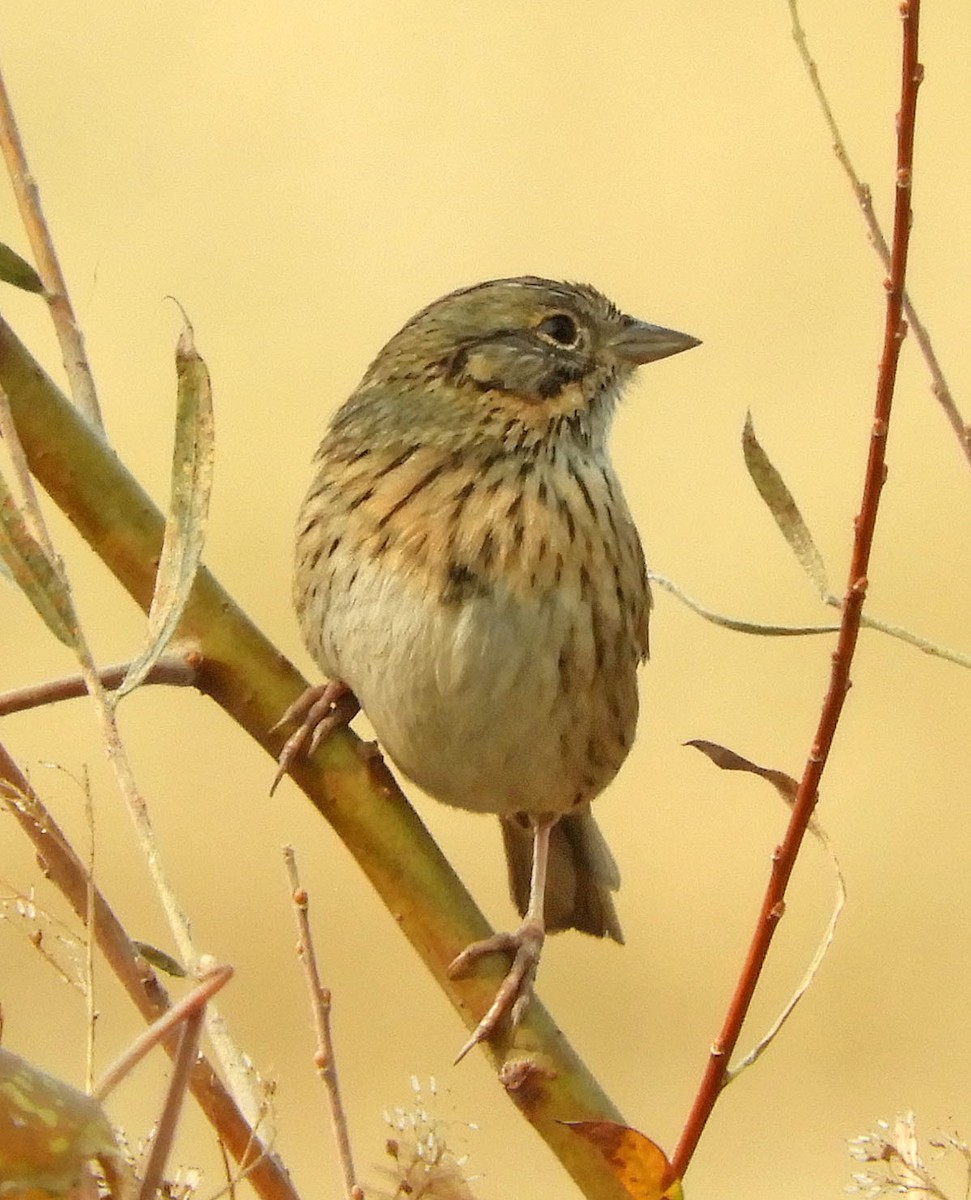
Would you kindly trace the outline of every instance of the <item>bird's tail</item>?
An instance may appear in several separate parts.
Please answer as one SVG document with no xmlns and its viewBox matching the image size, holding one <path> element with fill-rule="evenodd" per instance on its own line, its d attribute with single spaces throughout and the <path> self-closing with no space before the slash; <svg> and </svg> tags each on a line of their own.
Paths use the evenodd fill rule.
<svg viewBox="0 0 971 1200">
<path fill-rule="evenodd" d="M 545 902 L 546 929 L 550 933 L 574 928 L 597 937 L 609 937 L 622 944 L 624 940 L 612 897 L 621 882 L 617 865 L 587 805 L 561 818 L 551 831 Z M 523 814 L 500 818 L 507 860 L 511 895 L 520 915 L 525 915 L 529 899 L 533 836 L 531 824 Z"/>
</svg>

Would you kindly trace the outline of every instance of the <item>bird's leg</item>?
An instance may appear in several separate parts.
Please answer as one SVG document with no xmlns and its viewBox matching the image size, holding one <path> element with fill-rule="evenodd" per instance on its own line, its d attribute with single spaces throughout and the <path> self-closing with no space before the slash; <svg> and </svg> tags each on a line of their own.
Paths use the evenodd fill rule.
<svg viewBox="0 0 971 1200">
<path fill-rule="evenodd" d="M 551 830 L 558 820 L 557 816 L 544 815 L 533 820 L 533 855 L 528 908 L 521 926 L 513 933 L 499 933 L 470 945 L 453 960 L 447 972 L 452 978 L 466 974 L 471 965 L 482 956 L 498 952 L 510 952 L 514 957 L 509 970 L 501 984 L 493 1002 L 457 1056 L 456 1063 L 475 1045 L 491 1037 L 507 1016 L 511 1031 L 518 1025 L 529 1003 L 545 937 L 544 902 Z"/>
<path fill-rule="evenodd" d="M 270 732 L 292 721 L 300 721 L 295 731 L 287 740 L 278 758 L 278 769 L 270 789 L 271 796 L 280 781 L 303 752 L 313 753 L 323 739 L 335 729 L 350 722 L 359 710 L 359 701 L 342 681 L 333 681 L 307 688 L 286 711 Z"/>
</svg>

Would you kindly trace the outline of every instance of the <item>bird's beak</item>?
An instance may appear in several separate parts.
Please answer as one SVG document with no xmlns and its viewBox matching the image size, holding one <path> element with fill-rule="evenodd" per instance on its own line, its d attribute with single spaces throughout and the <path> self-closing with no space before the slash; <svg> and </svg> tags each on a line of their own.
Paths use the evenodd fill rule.
<svg viewBox="0 0 971 1200">
<path fill-rule="evenodd" d="M 634 365 L 641 365 L 668 357 L 699 345 L 700 340 L 684 333 L 635 320 L 631 322 L 609 339 L 609 347 L 618 357 Z"/>
</svg>

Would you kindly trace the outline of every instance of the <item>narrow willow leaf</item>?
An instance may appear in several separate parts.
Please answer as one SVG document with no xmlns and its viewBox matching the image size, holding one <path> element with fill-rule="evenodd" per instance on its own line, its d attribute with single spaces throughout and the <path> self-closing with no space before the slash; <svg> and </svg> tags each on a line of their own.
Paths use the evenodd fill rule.
<svg viewBox="0 0 971 1200">
<path fill-rule="evenodd" d="M 21 289 L 34 293 L 42 293 L 44 289 L 42 281 L 32 266 L 6 244 L 0 243 L 0 280 L 11 284 Z"/>
<path fill-rule="evenodd" d="M 826 598 L 830 592 L 824 564 L 792 495 L 779 473 L 768 458 L 756 437 L 750 411 L 746 416 L 742 438 L 743 454 L 749 474 L 795 556 L 814 584 L 821 597 Z"/>
<path fill-rule="evenodd" d="M 53 634 L 63 643 L 73 649 L 76 645 L 77 620 L 66 582 L 29 531 L 25 520 L 4 480 L 0 476 L 0 559 L 15 582 L 25 594 Z"/>
<path fill-rule="evenodd" d="M 648 568 L 647 574 L 650 584 L 656 584 L 680 600 L 690 609 L 704 619 L 716 625 L 735 631 L 753 635 L 783 637 L 816 635 L 839 632 L 839 624 L 804 626 L 786 626 L 752 622 L 730 617 L 716 612 L 702 605 L 686 593 L 675 582 Z"/>
<path fill-rule="evenodd" d="M 194 582 L 204 543 L 213 471 L 213 420 L 211 386 L 208 369 L 196 350 L 191 326 L 186 319 L 176 348 L 177 407 L 170 501 L 144 645 L 132 663 L 117 692 L 118 698 L 138 686 L 161 656 L 177 627 Z"/>
<path fill-rule="evenodd" d="M 187 973 L 184 967 L 176 960 L 165 952 L 149 943 L 133 940 L 132 945 L 153 967 L 173 977 L 185 978 Z"/>
</svg>

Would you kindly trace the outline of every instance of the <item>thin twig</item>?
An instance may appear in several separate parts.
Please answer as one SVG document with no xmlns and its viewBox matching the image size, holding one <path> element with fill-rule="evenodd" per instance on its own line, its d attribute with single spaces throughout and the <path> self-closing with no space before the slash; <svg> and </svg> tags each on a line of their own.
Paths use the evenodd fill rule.
<svg viewBox="0 0 971 1200">
<path fill-rule="evenodd" d="M 845 142 L 821 82 L 817 65 L 808 47 L 808 40 L 798 12 L 798 0 L 788 0 L 792 27 L 792 35 L 806 70 L 833 142 L 833 152 L 845 171 L 864 218 L 871 241 L 887 271 L 890 265 L 890 249 L 874 211 L 871 190 L 859 177 L 852 162 Z M 971 464 L 971 426 L 964 421 L 956 405 L 931 342 L 930 335 L 919 317 L 906 289 L 903 294 L 903 310 L 931 375 L 932 393 L 940 404 L 957 438 L 965 456 Z"/>
<path fill-rule="evenodd" d="M 84 864 L 4 747 L 0 744 L 0 799 L 32 842 L 49 880 L 61 891 L 80 920 L 86 919 L 88 879 Z M 191 1088 L 200 1107 L 236 1159 L 247 1169 L 254 1188 L 264 1200 L 300 1200 L 286 1172 L 256 1136 L 206 1058 L 200 1057 L 194 1067 Z M 151 1022 L 169 1010 L 169 1000 L 156 975 L 141 956 L 137 954 L 128 935 L 99 889 L 93 888 L 95 919 L 88 935 L 94 937 L 107 962 L 144 1018 Z"/>
<path fill-rule="evenodd" d="M 81 670 L 80 680 L 63 682 L 54 698 L 88 693 L 91 698 L 99 724 L 104 749 L 136 830 L 142 852 L 180 954 L 185 962 L 194 967 L 199 957 L 193 946 L 188 922 L 165 872 L 158 849 L 146 801 L 138 785 L 117 725 L 116 698 L 109 696 L 101 673 L 96 666 L 82 626 L 72 611 L 71 634 Z M 206 1017 L 211 1041 L 234 1090 L 252 1122 L 256 1122 L 260 1102 L 251 1085 L 251 1075 L 243 1056 L 235 1045 L 214 1007 L 210 1005 Z M 14 423 L 8 411 L 6 417 L 17 453 L 13 460 L 20 474 L 24 503 L 41 545 L 47 547 L 48 561 L 70 599 L 70 582 L 50 538 L 43 515 L 30 482 L 26 459 L 22 452 Z M 198 666 L 198 655 L 186 658 L 175 671 L 182 681 L 187 663 L 191 667 Z M 0 412 L 9 405 L 3 393 L 0 397 Z"/>
<path fill-rule="evenodd" d="M 785 891 L 817 799 L 821 776 L 830 751 L 850 683 L 850 670 L 860 628 L 861 611 L 867 588 L 867 572 L 884 475 L 886 442 L 901 341 L 904 335 L 903 296 L 911 220 L 912 165 L 917 93 L 923 72 L 917 59 L 919 0 L 902 0 L 899 9 L 903 27 L 900 107 L 897 124 L 896 186 L 890 272 L 886 285 L 886 310 L 884 334 L 860 511 L 857 517 L 837 647 L 832 657 L 830 681 L 784 839 L 773 855 L 770 877 L 746 959 L 720 1031 L 713 1044 L 701 1083 L 671 1162 L 677 1176 L 682 1178 L 725 1081 L 730 1057 L 733 1052 L 776 928 L 783 914 Z"/>
<path fill-rule="evenodd" d="M 27 686 L 0 694 L 0 717 L 87 695 L 87 683 L 81 674 Z M 156 663 L 142 684 L 160 684 L 182 687 L 196 686 L 198 679 L 198 654 L 193 650 L 187 650 L 184 654 L 167 656 Z M 122 663 L 98 670 L 98 675 L 103 687 L 109 691 L 116 689 L 127 672 L 129 663 Z"/>
<path fill-rule="evenodd" d="M 265 1156 L 269 1155 L 272 1149 L 272 1139 L 268 1140 L 261 1155 L 248 1162 L 246 1166 L 238 1166 L 235 1171 L 230 1170 L 230 1165 L 226 1153 L 226 1148 L 220 1138 L 219 1143 L 220 1152 L 225 1167 L 226 1183 L 214 1193 L 210 1194 L 208 1200 L 221 1200 L 222 1195 L 228 1195 L 235 1199 L 237 1184 L 244 1182 L 252 1175 L 256 1168 Z M 267 1103 L 260 1117 L 260 1123 L 266 1115 L 269 1107 Z M 254 1129 L 254 1139 L 259 1125 L 259 1121 Z"/>
<path fill-rule="evenodd" d="M 85 966 L 86 985 L 85 992 L 87 1019 L 86 1089 L 90 1093 L 94 1083 L 94 1073 L 96 1026 L 98 1015 L 95 986 L 95 960 L 94 955 L 95 939 L 89 935 L 85 940 L 86 959 Z M 93 799 L 88 771 L 85 766 L 81 780 L 84 799 L 85 822 L 89 837 L 85 902 L 85 927 L 89 932 L 94 926 L 94 888 L 96 849 L 95 822 Z"/>
<path fill-rule="evenodd" d="M 79 659 L 84 679 L 98 718 L 104 749 L 129 812 L 143 856 L 181 959 L 193 971 L 201 959 L 192 939 L 190 923 L 175 893 L 162 862 L 146 799 L 137 782 L 118 727 L 115 705 L 103 686 L 82 634 L 79 628 Z M 205 1014 L 207 1030 L 214 1052 L 227 1076 L 230 1088 L 251 1125 L 258 1120 L 261 1102 L 252 1084 L 253 1072 L 247 1061 L 230 1036 L 214 1005 L 209 1005 Z"/>
<path fill-rule="evenodd" d="M 84 949 L 69 927 L 40 905 L 32 887 L 29 894 L 0 879 L 0 886 L 5 894 L 0 895 L 0 920 L 10 925 L 17 935 L 22 937 L 60 981 L 73 988 L 83 997 L 85 993 L 84 969 L 80 963 Z M 68 965 L 63 965 L 54 951 L 48 948 L 52 939 L 58 951 L 66 953 Z M 0 777 L 0 803 L 3 796 L 3 781 Z"/>
<path fill-rule="evenodd" d="M 306 890 L 301 887 L 293 847 L 285 846 L 283 850 L 285 866 L 291 887 L 294 910 L 298 933 L 298 953 L 303 966 L 308 989 L 317 1043 L 314 1061 L 327 1092 L 331 1121 L 348 1200 L 353 1200 L 357 1189 L 346 1115 L 341 1095 L 336 1065 L 330 1020 L 331 1008 L 331 992 L 321 982 L 309 924 L 309 899 Z"/>
<path fill-rule="evenodd" d="M 67 288 L 41 206 L 37 184 L 30 172 L 5 83 L 0 72 L 0 150 L 3 154 L 17 203 L 33 252 L 38 273 L 42 282 L 61 349 L 63 361 L 74 403 L 93 426 L 103 431 L 103 423 L 92 373 L 86 355 L 83 338 L 72 308 Z"/>
<path fill-rule="evenodd" d="M 109 696 L 93 657 L 83 628 L 74 611 L 69 578 L 56 552 L 52 548 L 48 553 L 48 560 L 65 594 L 70 612 L 70 633 L 81 670 L 82 692 L 90 695 L 95 711 L 105 752 L 132 821 L 153 883 L 182 959 L 193 969 L 199 957 L 192 942 L 189 924 L 163 866 L 145 798 L 138 785 L 118 729 L 116 697 Z M 210 1039 L 233 1088 L 251 1123 L 255 1123 L 261 1102 L 251 1085 L 251 1071 L 213 1005 L 205 1013 Z M 53 545 L 43 516 L 28 478 L 21 481 L 25 503 L 41 544 L 48 547 Z M 22 453 L 14 462 L 26 473 L 26 460 Z M 8 422 L 16 442 L 17 433 L 11 418 Z M 4 395 L 0 400 L 0 410 L 6 402 Z"/>
<path fill-rule="evenodd" d="M 161 1114 L 156 1125 L 147 1162 L 144 1167 L 138 1200 L 155 1200 L 162 1181 L 164 1170 L 175 1134 L 191 1071 L 196 1058 L 205 1012 L 205 1005 L 194 1009 L 185 1017 Z"/>
<path fill-rule="evenodd" d="M 0 75 L 0 148 L 4 153 L 16 196 L 34 251 L 61 344 L 75 404 L 93 426 L 104 432 L 91 372 L 84 353 L 83 340 L 70 305 L 67 290 L 41 209 L 36 185 L 30 174 L 9 98 Z M 165 875 L 144 798 L 140 791 L 118 730 L 115 708 L 102 683 L 81 625 L 75 620 L 72 632 L 86 692 L 90 694 L 100 725 L 103 744 L 119 788 L 124 797 L 159 898 L 183 960 L 192 965 L 199 959 L 192 945 L 189 924 Z M 206 1012 L 210 1037 L 235 1090 L 248 1107 L 250 1119 L 254 1121 L 260 1104 L 249 1084 L 250 1078 L 244 1060 L 212 1007 Z M 70 582 L 54 554 L 50 560 L 69 596 Z M 44 530 L 43 516 L 37 506 L 35 515 L 40 531 Z M 44 531 L 45 546 L 52 543 Z"/>
<path fill-rule="evenodd" d="M 152 1049 L 163 1043 L 167 1035 L 185 1021 L 189 1015 L 201 1012 L 208 1000 L 225 986 L 233 976 L 233 968 L 228 965 L 215 965 L 206 969 L 191 992 L 170 1007 L 138 1036 L 106 1071 L 96 1085 L 89 1091 L 100 1100 L 104 1100 L 110 1093 Z"/>
</svg>

